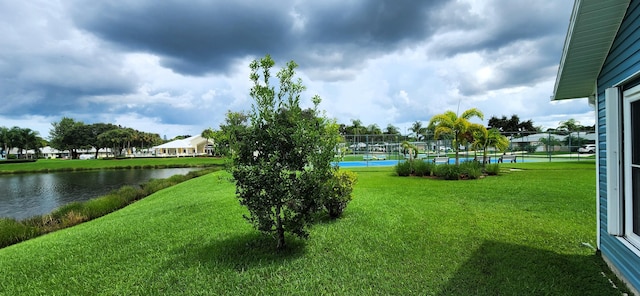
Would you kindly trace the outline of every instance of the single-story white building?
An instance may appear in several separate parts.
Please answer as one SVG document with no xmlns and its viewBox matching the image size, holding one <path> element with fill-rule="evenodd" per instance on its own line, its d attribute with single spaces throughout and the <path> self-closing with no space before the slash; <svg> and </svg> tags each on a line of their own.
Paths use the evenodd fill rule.
<svg viewBox="0 0 640 296">
<path fill-rule="evenodd" d="M 151 148 L 156 156 L 163 157 L 170 157 L 174 156 L 177 157 L 190 156 L 207 155 L 209 151 L 208 150 L 208 146 L 213 144 L 213 140 L 208 140 L 199 135 L 187 138 L 173 141 L 165 143 L 161 145 L 155 146 Z"/>
</svg>

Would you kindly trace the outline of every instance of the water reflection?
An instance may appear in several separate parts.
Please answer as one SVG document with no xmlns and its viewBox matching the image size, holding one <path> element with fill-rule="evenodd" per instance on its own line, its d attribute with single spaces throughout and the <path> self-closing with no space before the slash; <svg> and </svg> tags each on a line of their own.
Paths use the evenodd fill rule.
<svg viewBox="0 0 640 296">
<path fill-rule="evenodd" d="M 46 214 L 63 205 L 75 201 L 83 201 L 100 196 L 126 185 L 137 185 L 152 179 L 162 179 L 178 174 L 186 174 L 198 168 L 172 168 L 170 169 L 146 169 L 124 170 L 110 170 L 37 174 L 0 175 L 0 217 L 7 217 L 21 219 Z"/>
</svg>

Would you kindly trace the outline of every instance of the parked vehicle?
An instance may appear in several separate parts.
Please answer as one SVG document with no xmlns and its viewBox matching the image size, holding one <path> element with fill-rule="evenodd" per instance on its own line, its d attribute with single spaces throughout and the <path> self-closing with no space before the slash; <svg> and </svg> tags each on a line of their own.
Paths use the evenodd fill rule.
<svg viewBox="0 0 640 296">
<path fill-rule="evenodd" d="M 578 149 L 578 152 L 581 153 L 595 153 L 596 151 L 596 145 L 594 144 L 586 144 L 588 145 L 584 145 Z"/>
</svg>

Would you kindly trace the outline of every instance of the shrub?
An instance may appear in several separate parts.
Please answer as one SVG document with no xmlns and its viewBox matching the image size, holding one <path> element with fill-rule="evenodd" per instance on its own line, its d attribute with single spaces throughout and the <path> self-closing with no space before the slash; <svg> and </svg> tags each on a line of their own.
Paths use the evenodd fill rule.
<svg viewBox="0 0 640 296">
<path fill-rule="evenodd" d="M 399 161 L 395 168 L 396 172 L 398 176 L 407 176 L 411 175 L 412 171 L 411 167 L 411 163 L 408 161 Z"/>
<path fill-rule="evenodd" d="M 140 199 L 147 195 L 145 195 L 143 190 L 135 188 L 136 187 L 130 186 L 123 186 L 113 193 L 116 195 L 122 198 L 127 204 L 139 199 Z"/>
<path fill-rule="evenodd" d="M 73 211 L 69 211 L 66 216 L 62 218 L 61 225 L 62 228 L 70 227 L 79 224 L 88 220 L 88 217 L 85 216 L 81 214 L 77 213 Z"/>
<path fill-rule="evenodd" d="M 482 176 L 482 168 L 480 163 L 475 161 L 468 161 L 460 164 L 459 171 L 459 172 L 461 176 L 460 177 L 464 179 L 476 179 Z"/>
<path fill-rule="evenodd" d="M 23 224 L 13 219 L 0 218 L 0 248 L 25 240 L 29 239 L 38 235 L 37 229 Z"/>
<path fill-rule="evenodd" d="M 453 164 L 441 164 L 436 166 L 435 167 L 435 175 L 440 178 L 447 180 L 458 180 L 460 176 L 460 167 Z"/>
<path fill-rule="evenodd" d="M 428 162 L 421 160 L 415 160 L 413 163 L 414 170 L 414 174 L 417 176 L 430 176 L 433 170 L 434 163 Z"/>
<path fill-rule="evenodd" d="M 536 152 L 537 149 L 539 145 L 536 145 L 528 144 L 524 146 L 524 150 L 528 152 L 528 153 L 532 153 Z"/>
<path fill-rule="evenodd" d="M 352 195 L 353 187 L 357 181 L 357 175 L 350 171 L 337 170 L 333 175 L 331 179 L 327 182 L 327 192 L 324 197 L 323 203 L 330 217 L 335 218 L 341 216 L 348 203 L 352 200 Z"/>
<path fill-rule="evenodd" d="M 89 200 L 84 203 L 84 208 L 82 214 L 89 219 L 94 219 L 103 216 L 116 210 L 124 207 L 127 203 L 124 198 L 115 194 L 110 194 L 104 196 Z"/>
<path fill-rule="evenodd" d="M 497 163 L 493 164 L 487 164 L 485 167 L 485 172 L 489 175 L 498 175 L 500 172 L 500 165 Z"/>
<path fill-rule="evenodd" d="M 60 221 L 71 212 L 81 213 L 83 210 L 84 206 L 82 202 L 72 202 L 67 204 L 66 204 L 54 210 L 50 215 L 54 220 Z"/>
</svg>

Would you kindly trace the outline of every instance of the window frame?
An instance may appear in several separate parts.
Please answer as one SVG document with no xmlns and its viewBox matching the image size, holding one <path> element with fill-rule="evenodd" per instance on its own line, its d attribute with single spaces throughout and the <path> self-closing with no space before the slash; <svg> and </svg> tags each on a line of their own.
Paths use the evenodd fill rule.
<svg viewBox="0 0 640 296">
<path fill-rule="evenodd" d="M 640 213 L 634 213 L 633 204 L 633 193 L 634 187 L 632 171 L 634 167 L 640 169 L 640 164 L 633 164 L 632 160 L 633 144 L 632 138 L 633 133 L 629 132 L 632 128 L 632 122 L 631 105 L 635 103 L 640 103 L 640 86 L 636 86 L 624 92 L 621 108 L 623 110 L 617 114 L 622 114 L 622 128 L 623 151 L 621 164 L 623 165 L 622 172 L 622 200 L 624 220 L 623 225 L 623 233 L 626 240 L 636 248 L 640 250 L 640 233 L 634 233 L 633 227 L 634 219 L 640 219 Z M 640 184 L 635 184 L 635 186 L 640 186 Z M 640 147 L 635 147 L 636 149 L 640 149 Z"/>
</svg>

